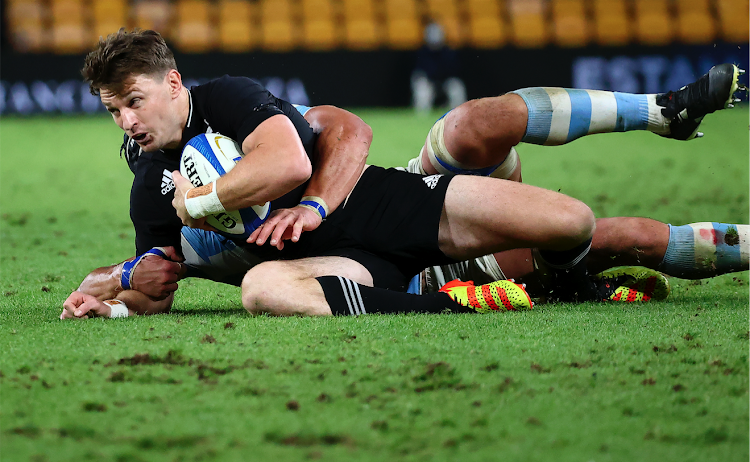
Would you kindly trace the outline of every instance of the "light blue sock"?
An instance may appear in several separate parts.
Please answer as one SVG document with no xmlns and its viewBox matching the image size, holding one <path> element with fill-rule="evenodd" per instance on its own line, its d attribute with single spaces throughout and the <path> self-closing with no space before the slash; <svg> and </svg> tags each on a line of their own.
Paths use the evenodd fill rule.
<svg viewBox="0 0 750 462">
<path fill-rule="evenodd" d="M 574 140 L 582 136 L 598 133 L 621 132 L 636 130 L 648 130 L 663 134 L 669 133 L 668 122 L 661 114 L 660 109 L 656 104 L 656 95 L 634 94 L 593 90 L 583 90 L 546 87 L 533 87 L 512 92 L 522 97 L 528 107 L 528 119 L 526 132 L 522 141 L 532 144 L 547 145 L 560 145 Z"/>
<path fill-rule="evenodd" d="M 658 269 L 668 275 L 688 279 L 697 279 L 711 277 L 727 273 L 748 270 L 749 261 L 748 257 L 750 241 L 750 226 L 710 222 L 702 222 L 678 226 L 669 225 L 670 235 L 668 246 L 663 260 Z"/>
</svg>

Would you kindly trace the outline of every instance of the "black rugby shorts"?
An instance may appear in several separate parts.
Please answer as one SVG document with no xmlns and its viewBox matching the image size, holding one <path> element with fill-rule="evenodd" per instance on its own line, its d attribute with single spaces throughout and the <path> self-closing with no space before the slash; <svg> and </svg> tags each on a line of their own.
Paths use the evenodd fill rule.
<svg viewBox="0 0 750 462">
<path fill-rule="evenodd" d="M 432 266 L 456 263 L 455 259 L 447 257 L 438 247 L 439 224 L 447 189 L 452 178 L 441 175 L 424 176 L 393 169 L 370 166 L 363 174 L 347 201 L 336 210 L 314 232 L 302 233 L 304 237 L 285 258 L 295 258 L 321 256 L 342 256 L 359 262 L 369 270 L 373 277 L 375 286 L 395 290 L 405 290 L 409 280 L 427 266 Z"/>
</svg>

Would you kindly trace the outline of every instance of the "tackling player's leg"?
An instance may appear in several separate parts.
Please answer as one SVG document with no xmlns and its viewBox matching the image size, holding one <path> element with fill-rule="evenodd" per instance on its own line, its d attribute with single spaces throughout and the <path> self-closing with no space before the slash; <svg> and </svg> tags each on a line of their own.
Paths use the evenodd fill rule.
<svg viewBox="0 0 750 462">
<path fill-rule="evenodd" d="M 517 155 L 512 148 L 521 142 L 542 145 L 562 145 L 589 134 L 643 130 L 648 130 L 665 137 L 683 140 L 703 136 L 696 130 L 705 115 L 733 105 L 738 99 L 734 97 L 735 91 L 747 89 L 737 83 L 737 78 L 745 72 L 732 64 L 723 64 L 714 67 L 701 78 L 677 91 L 664 94 L 634 94 L 615 92 L 544 87 L 525 88 L 504 95 L 468 101 L 447 113 L 431 129 L 418 159 L 411 160 L 408 169 L 414 173 L 473 174 L 518 180 L 520 176 Z"/>
<path fill-rule="evenodd" d="M 645 218 L 629 217 L 599 218 L 588 258 L 588 270 L 593 275 L 617 267 L 643 267 L 662 272 L 667 275 L 687 279 L 701 279 L 750 269 L 750 225 L 707 222 L 676 226 Z M 514 249 L 461 264 L 428 268 L 422 278 L 423 284 L 422 290 L 426 292 L 436 291 L 451 279 L 475 280 L 479 285 L 503 278 L 513 278 L 527 284 L 529 292 L 535 297 L 544 296 L 545 269 L 531 249 Z M 655 271 L 645 276 L 646 279 L 659 276 Z M 652 292 L 647 294 L 654 299 L 659 299 L 659 295 Z"/>
</svg>

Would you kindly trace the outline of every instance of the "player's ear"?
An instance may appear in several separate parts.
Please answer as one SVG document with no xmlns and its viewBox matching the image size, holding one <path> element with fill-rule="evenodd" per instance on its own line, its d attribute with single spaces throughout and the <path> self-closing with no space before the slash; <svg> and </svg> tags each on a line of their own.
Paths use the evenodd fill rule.
<svg viewBox="0 0 750 462">
<path fill-rule="evenodd" d="M 182 82 L 180 73 L 175 69 L 171 69 L 167 74 L 165 78 L 169 84 L 171 97 L 176 98 L 180 94 L 182 87 Z"/>
</svg>

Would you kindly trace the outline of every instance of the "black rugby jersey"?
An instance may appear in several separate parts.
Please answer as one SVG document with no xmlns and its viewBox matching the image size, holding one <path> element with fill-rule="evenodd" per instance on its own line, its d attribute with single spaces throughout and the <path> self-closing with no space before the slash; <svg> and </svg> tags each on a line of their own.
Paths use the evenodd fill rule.
<svg viewBox="0 0 750 462">
<path fill-rule="evenodd" d="M 136 231 L 136 254 L 141 254 L 155 246 L 174 246 L 179 252 L 182 223 L 171 204 L 174 193 L 174 184 L 171 177 L 171 172 L 179 169 L 180 154 L 186 143 L 199 134 L 217 132 L 241 143 L 262 122 L 276 114 L 284 114 L 290 119 L 296 128 L 307 154 L 312 158 L 315 135 L 304 117 L 288 102 L 275 97 L 256 81 L 243 77 L 231 77 L 226 75 L 202 85 L 192 87 L 189 92 L 190 104 L 189 116 L 178 148 L 142 153 L 139 146 L 125 134 L 121 151 L 135 176 L 131 190 L 130 205 L 130 215 Z M 299 203 L 305 188 L 305 184 L 271 202 L 272 209 L 293 207 Z"/>
</svg>

